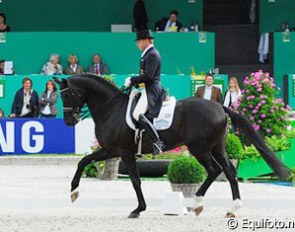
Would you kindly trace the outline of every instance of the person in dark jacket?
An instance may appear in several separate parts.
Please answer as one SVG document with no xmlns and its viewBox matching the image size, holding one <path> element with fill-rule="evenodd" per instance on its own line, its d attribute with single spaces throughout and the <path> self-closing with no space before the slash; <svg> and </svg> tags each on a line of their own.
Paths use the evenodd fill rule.
<svg viewBox="0 0 295 232">
<path fill-rule="evenodd" d="M 183 27 L 183 25 L 178 21 L 178 17 L 179 15 L 177 11 L 176 10 L 172 10 L 174 11 L 171 11 L 169 17 L 162 18 L 162 19 L 157 22 L 156 21 L 155 27 L 155 31 L 175 32 L 179 32 Z"/>
<path fill-rule="evenodd" d="M 148 28 L 148 21 L 147 12 L 145 6 L 145 0 L 137 0 L 134 6 L 134 30 L 137 31 L 147 30 Z"/>
<path fill-rule="evenodd" d="M 153 38 L 151 34 L 150 30 L 145 30 L 137 32 L 137 40 L 136 38 L 137 47 L 143 52 L 141 56 L 140 65 L 140 75 L 126 78 L 124 85 L 125 87 L 136 86 L 140 87 L 141 96 L 134 110 L 133 115 L 134 119 L 143 127 L 154 144 L 154 154 L 158 154 L 161 153 L 164 146 L 163 142 L 161 141 L 157 132 L 153 125 L 147 118 L 152 119 L 158 117 L 161 108 L 164 95 L 164 90 L 160 82 L 161 64 L 161 58 L 159 53 L 153 45 Z"/>
<path fill-rule="evenodd" d="M 11 113 L 10 117 L 13 118 L 37 118 L 39 113 L 38 110 L 39 106 L 38 99 L 38 95 L 36 91 L 32 89 L 33 84 L 31 79 L 29 78 L 23 78 L 22 83 L 23 87 L 16 92 L 11 111 Z"/>
</svg>

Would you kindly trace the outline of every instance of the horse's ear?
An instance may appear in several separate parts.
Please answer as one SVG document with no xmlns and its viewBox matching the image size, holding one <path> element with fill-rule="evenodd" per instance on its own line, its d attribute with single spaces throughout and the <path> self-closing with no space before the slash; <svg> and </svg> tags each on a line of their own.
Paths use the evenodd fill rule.
<svg viewBox="0 0 295 232">
<path fill-rule="evenodd" d="M 63 81 L 59 80 L 60 79 L 54 76 L 53 79 L 59 86 L 62 82 Z"/>
</svg>

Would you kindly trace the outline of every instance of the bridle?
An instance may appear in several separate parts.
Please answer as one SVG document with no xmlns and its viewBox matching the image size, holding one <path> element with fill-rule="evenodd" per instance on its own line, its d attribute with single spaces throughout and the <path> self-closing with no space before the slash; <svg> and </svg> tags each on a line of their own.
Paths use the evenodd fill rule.
<svg viewBox="0 0 295 232">
<path fill-rule="evenodd" d="M 72 98 L 72 107 L 63 107 L 63 112 L 66 113 L 71 113 L 72 115 L 78 123 L 80 120 L 80 115 L 81 109 L 79 104 L 75 104 L 80 102 L 80 95 L 75 92 L 74 90 L 69 87 L 60 90 L 61 94 L 64 94 L 69 91 Z"/>
</svg>

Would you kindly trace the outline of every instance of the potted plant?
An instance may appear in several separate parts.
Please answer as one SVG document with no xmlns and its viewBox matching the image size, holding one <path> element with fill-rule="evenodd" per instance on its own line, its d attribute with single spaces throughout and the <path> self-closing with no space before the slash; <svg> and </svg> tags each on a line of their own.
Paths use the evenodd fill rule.
<svg viewBox="0 0 295 232">
<path fill-rule="evenodd" d="M 205 176 L 205 171 L 204 169 L 194 157 L 188 156 L 190 157 L 184 157 L 176 158 L 176 159 L 172 161 L 168 167 L 168 171 L 167 173 L 168 179 L 171 183 L 172 189 L 174 191 L 181 191 L 186 198 L 193 197 L 196 192 L 196 191 L 200 184 L 203 180 Z"/>
</svg>

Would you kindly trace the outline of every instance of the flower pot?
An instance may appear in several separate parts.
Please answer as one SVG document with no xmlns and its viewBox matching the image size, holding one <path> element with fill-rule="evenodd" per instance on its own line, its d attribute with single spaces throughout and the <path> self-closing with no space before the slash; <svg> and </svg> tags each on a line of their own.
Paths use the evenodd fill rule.
<svg viewBox="0 0 295 232">
<path fill-rule="evenodd" d="M 186 198 L 190 198 L 194 197 L 195 194 L 197 190 L 200 186 L 200 183 L 194 183 L 186 184 L 188 183 L 181 184 L 175 183 L 171 183 L 172 191 L 177 192 L 182 192 L 184 197 Z"/>
<path fill-rule="evenodd" d="M 101 180 L 112 180 L 117 178 L 119 162 L 119 158 L 113 158 L 115 159 L 110 159 L 105 161 L 105 166 L 103 174 L 101 178 Z"/>
<path fill-rule="evenodd" d="M 141 177 L 161 177 L 166 174 L 167 174 L 167 170 L 169 165 L 171 161 L 169 160 L 137 160 L 137 166 Z M 121 161 L 120 160 L 118 173 L 121 174 L 125 175 L 129 175 L 129 174 L 128 170 L 123 161 Z"/>
</svg>

